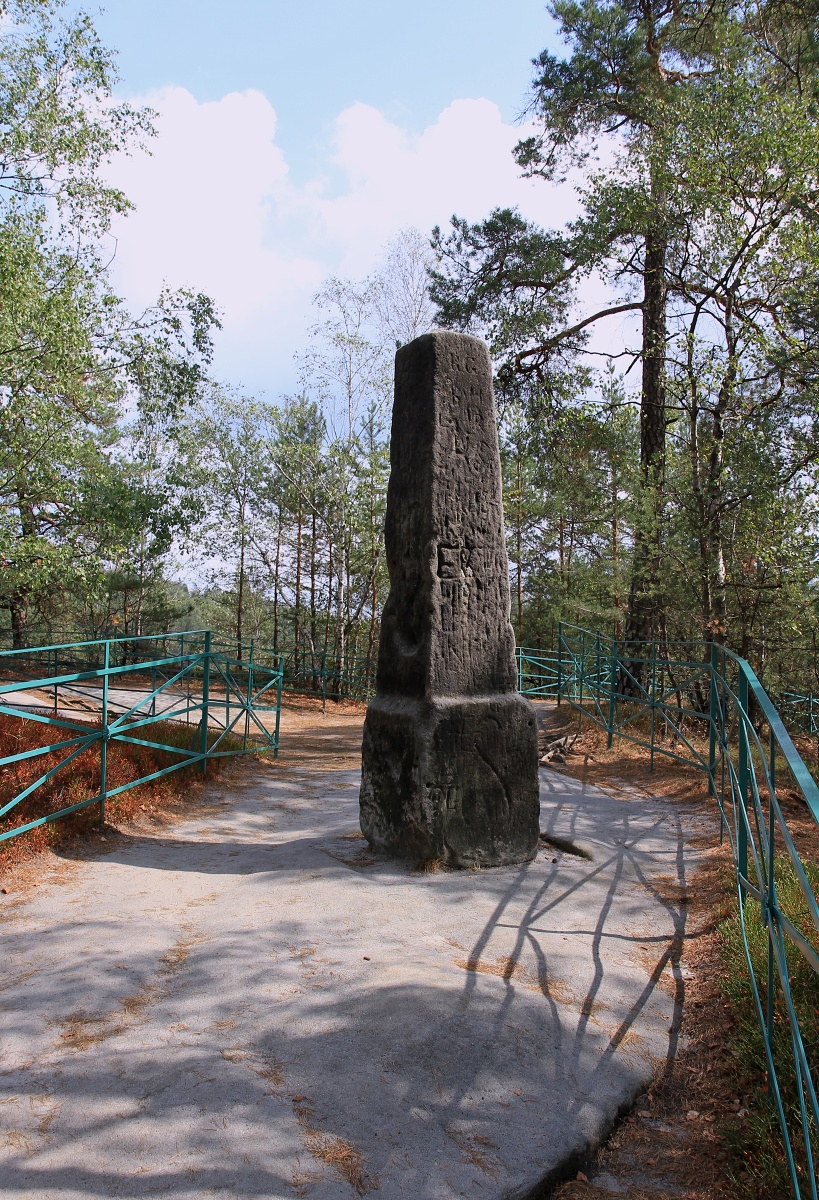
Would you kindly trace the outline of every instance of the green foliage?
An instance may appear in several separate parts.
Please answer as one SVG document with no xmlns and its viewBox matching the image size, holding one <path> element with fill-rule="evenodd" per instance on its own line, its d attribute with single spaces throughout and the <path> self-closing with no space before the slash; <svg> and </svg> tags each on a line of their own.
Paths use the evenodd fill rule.
<svg viewBox="0 0 819 1200">
<path fill-rule="evenodd" d="M 568 238 L 564 234 L 545 232 L 524 219 L 512 209 L 495 210 L 486 220 L 473 226 L 459 218 L 452 218 L 452 232 L 446 239 L 438 226 L 432 233 L 438 266 L 431 271 L 431 295 L 438 307 L 438 319 L 441 325 L 486 336 L 494 358 L 501 362 L 501 378 L 507 389 L 515 389 L 515 376 L 534 376 L 540 389 L 553 395 L 566 389 L 565 371 L 575 368 L 575 356 L 585 345 L 589 334 L 583 328 L 552 343 L 548 333 L 565 322 L 574 296 L 573 275 L 576 268 Z M 583 386 L 584 378 L 572 373 L 571 386 L 576 389 Z"/>
<path fill-rule="evenodd" d="M 69 624 L 96 607 L 102 594 L 138 592 L 135 613 L 122 615 L 138 632 L 146 587 L 161 580 L 160 563 L 183 519 L 171 474 L 160 469 L 173 423 L 202 389 L 211 352 L 211 329 L 218 323 L 210 299 L 192 292 L 164 293 L 156 305 L 135 319 L 110 289 L 102 241 L 113 215 L 128 210 L 127 198 L 106 183 L 100 170 L 112 154 L 135 144 L 151 131 L 149 112 L 113 103 L 114 63 L 85 15 L 67 16 L 58 0 L 14 0 L 3 5 L 0 32 L 0 561 L 0 604 L 9 610 L 15 644 L 25 644 L 32 622 L 51 623 L 65 607 Z M 123 419 L 126 410 L 138 417 L 126 432 Z M 119 580 L 113 592 L 105 581 Z M 141 581 L 128 589 L 123 580 Z"/>
<path fill-rule="evenodd" d="M 634 505 L 638 487 L 637 465 L 639 435 L 635 411 L 625 400 L 619 381 L 611 374 L 596 401 L 567 406 L 540 422 L 530 424 L 520 403 L 502 408 L 501 437 L 506 519 L 513 588 L 513 616 L 520 645 L 553 645 L 557 623 L 562 620 L 610 628 L 621 636 L 628 595 L 628 568 L 633 538 Z"/>
<path fill-rule="evenodd" d="M 102 45 L 87 14 L 68 15 L 63 0 L 2 0 L 0 42 L 0 205 L 34 207 L 48 199 L 54 200 L 61 218 L 82 241 L 106 231 L 112 214 L 128 210 L 127 198 L 101 178 L 100 167 L 114 154 L 152 133 L 150 111 L 112 102 L 112 91 L 117 79 L 113 54 Z"/>
<path fill-rule="evenodd" d="M 382 265 L 365 281 L 330 278 L 315 297 L 317 317 L 306 352 L 300 356 L 301 391 L 275 404 L 213 387 L 180 424 L 176 439 L 183 471 L 201 504 L 188 544 L 205 566 L 206 586 L 193 596 L 198 622 L 237 638 L 292 655 L 292 672 L 316 670 L 322 662 L 337 673 L 358 655 L 374 655 L 387 579 L 382 537 L 388 473 L 388 419 L 395 345 L 423 333 L 431 311 L 425 288 L 429 249 L 416 231 L 407 230 L 387 247 Z"/>
<path fill-rule="evenodd" d="M 816 625 L 813 589 L 817 551 L 814 479 L 819 461 L 817 188 L 819 184 L 818 74 L 812 15 L 803 5 L 633 3 L 629 0 L 561 0 L 551 9 L 568 46 L 565 58 L 545 52 L 535 63 L 530 110 L 540 130 L 515 151 L 526 173 L 551 180 L 582 162 L 581 214 L 563 230 L 541 230 L 510 210 L 499 210 L 474 226 L 456 217 L 449 235 L 433 234 L 438 261 L 430 286 L 442 324 L 484 333 L 490 340 L 505 394 L 517 398 L 544 494 L 544 512 L 554 500 L 559 525 L 570 533 L 520 567 L 533 614 L 559 609 L 584 623 L 605 618 L 619 634 L 622 587 L 591 600 L 586 567 L 597 560 L 613 578 L 613 559 L 602 535 L 608 520 L 590 499 L 607 487 L 586 465 L 595 436 L 588 425 L 588 407 L 605 382 L 597 377 L 592 331 L 632 312 L 642 318 L 641 334 L 623 333 L 620 353 L 631 389 L 621 400 L 639 414 L 639 446 L 629 449 L 624 530 L 616 567 L 628 577 L 627 637 L 725 638 L 777 683 L 815 666 Z M 589 276 L 609 291 L 596 307 L 587 304 Z M 643 376 L 635 389 L 629 372 L 638 362 Z M 567 575 L 567 560 L 585 568 Z M 550 476 L 542 462 L 561 464 Z M 595 525 L 597 538 L 580 532 Z"/>
<path fill-rule="evenodd" d="M 777 1112 L 767 1088 L 766 1059 L 762 1030 L 753 998 L 743 935 L 743 925 L 752 967 L 764 1010 L 767 1002 L 768 939 L 757 902 L 750 897 L 745 903 L 743 917 L 738 913 L 723 922 L 719 932 L 725 975 L 722 987 L 732 1007 L 734 1022 L 729 1050 L 735 1059 L 744 1107 L 749 1111 L 743 1126 L 727 1126 L 725 1133 L 743 1155 L 748 1179 L 766 1195 L 790 1195 L 790 1178 L 781 1137 Z M 786 937 L 783 942 L 788 971 L 790 994 L 814 1080 L 814 1086 L 819 1086 L 819 978 L 797 949 Z M 784 1108 L 791 1129 L 797 1132 L 800 1126 L 799 1090 L 794 1065 L 791 1028 L 782 987 L 776 984 L 771 1046 Z M 815 944 L 816 930 L 789 858 L 778 857 L 775 866 L 778 902 L 785 915 Z M 809 1195 L 805 1148 L 795 1132 L 794 1150 L 798 1173 L 805 1195 Z M 804 866 L 813 891 L 819 895 L 819 868 L 813 863 Z M 819 1130 L 811 1129 L 814 1160 L 819 1156 Z"/>
</svg>

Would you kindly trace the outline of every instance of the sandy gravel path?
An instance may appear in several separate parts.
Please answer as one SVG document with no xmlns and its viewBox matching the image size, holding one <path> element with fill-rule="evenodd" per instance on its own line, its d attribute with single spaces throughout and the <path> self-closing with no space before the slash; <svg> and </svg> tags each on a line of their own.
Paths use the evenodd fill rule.
<svg viewBox="0 0 819 1200">
<path fill-rule="evenodd" d="M 378 1188 L 382 1198 L 523 1197 L 577 1164 L 677 1047 L 684 981 L 679 961 L 686 918 L 686 882 L 695 858 L 684 848 L 697 823 L 678 803 L 608 794 L 552 772 L 542 772 L 542 829 L 550 840 L 528 866 L 479 872 L 426 874 L 373 855 L 357 831 L 357 757 L 362 711 L 353 707 L 322 718 L 306 707 L 284 713 L 282 758 L 275 765 L 248 760 L 207 788 L 206 805 L 173 825 L 112 831 L 77 857 L 52 860 L 39 886 L 0 897 L 0 1191 L 5 1197 L 50 1200 L 84 1197 L 350 1197 Z"/>
</svg>

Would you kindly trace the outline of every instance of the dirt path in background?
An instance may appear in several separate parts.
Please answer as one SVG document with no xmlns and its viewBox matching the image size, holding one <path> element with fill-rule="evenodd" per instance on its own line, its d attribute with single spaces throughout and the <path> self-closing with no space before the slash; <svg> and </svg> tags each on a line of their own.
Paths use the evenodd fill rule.
<svg viewBox="0 0 819 1200">
<path fill-rule="evenodd" d="M 355 769 L 361 766 L 361 740 L 366 704 L 353 701 L 328 702 L 324 711 L 320 700 L 309 697 L 292 696 L 283 698 L 281 720 L 279 763 L 288 766 L 308 766 L 317 770 Z"/>
</svg>

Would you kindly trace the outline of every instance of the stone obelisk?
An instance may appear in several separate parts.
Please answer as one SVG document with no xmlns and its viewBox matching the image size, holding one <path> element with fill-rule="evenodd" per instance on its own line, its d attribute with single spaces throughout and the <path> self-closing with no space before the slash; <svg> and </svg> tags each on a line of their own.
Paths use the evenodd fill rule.
<svg viewBox="0 0 819 1200">
<path fill-rule="evenodd" d="M 502 507 L 501 470 L 490 362 L 486 345 L 478 339 L 448 331 L 422 336 L 397 351 L 385 536 L 390 591 L 383 613 L 377 671 L 377 694 L 368 707 L 363 737 L 360 815 L 362 831 L 373 846 L 399 857 L 456 866 L 492 866 L 529 860 L 536 854 L 539 826 L 537 727 L 534 709 L 517 691 L 514 635 L 510 622 L 510 591 Z"/>
</svg>

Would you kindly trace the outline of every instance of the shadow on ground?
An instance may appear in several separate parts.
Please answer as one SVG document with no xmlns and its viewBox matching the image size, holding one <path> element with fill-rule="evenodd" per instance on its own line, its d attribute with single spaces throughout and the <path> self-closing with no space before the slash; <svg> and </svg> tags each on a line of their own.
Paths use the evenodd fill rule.
<svg viewBox="0 0 819 1200">
<path fill-rule="evenodd" d="M 151 1196 L 344 1197 L 379 1187 L 383 1197 L 533 1196 L 580 1163 L 616 1117 L 676 1054 L 685 987 L 679 962 L 686 917 L 687 830 L 679 809 L 660 801 L 615 798 L 544 771 L 541 830 L 586 852 L 588 859 L 547 844 L 532 865 L 479 872 L 420 874 L 373 854 L 357 833 L 357 775 L 349 770 L 322 774 L 248 764 L 240 778 L 214 787 L 209 815 L 157 833 L 118 833 L 104 850 L 18 907 L 0 934 L 5 975 L 0 993 L 0 1174 L 8 1197 Z"/>
</svg>

